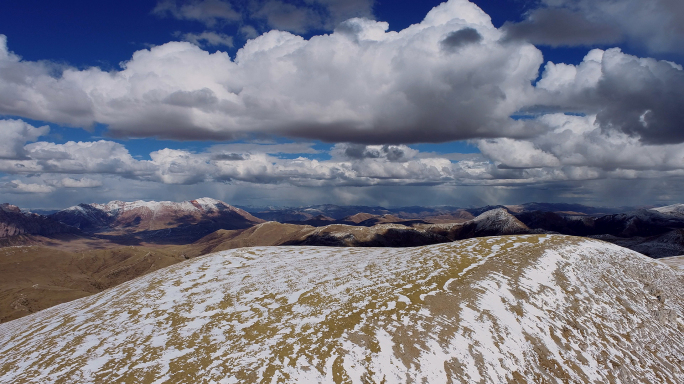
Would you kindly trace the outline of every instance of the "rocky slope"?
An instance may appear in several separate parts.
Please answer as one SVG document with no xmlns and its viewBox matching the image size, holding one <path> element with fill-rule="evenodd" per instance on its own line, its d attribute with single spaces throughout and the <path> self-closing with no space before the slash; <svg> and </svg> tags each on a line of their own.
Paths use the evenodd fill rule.
<svg viewBox="0 0 684 384">
<path fill-rule="evenodd" d="M 153 201 L 141 201 L 129 202 L 113 201 L 106 204 L 82 204 L 57 212 L 49 217 L 53 219 L 91 233 L 128 234 L 134 233 L 143 240 L 154 242 L 165 242 L 186 243 L 194 241 L 218 229 L 235 229 L 246 228 L 263 221 L 242 210 L 215 199 L 204 198 L 185 202 Z"/>
<path fill-rule="evenodd" d="M 79 232 L 75 229 L 43 216 L 32 213 L 25 213 L 21 211 L 19 207 L 5 203 L 0 205 L 0 238 L 5 238 L 23 235 L 36 235 L 47 236 L 65 233 L 73 233 Z"/>
<path fill-rule="evenodd" d="M 629 250 L 600 241 L 552 235 L 531 235 L 483 238 L 410 249 L 278 247 L 248 248 L 218 253 L 180 263 L 97 294 L 0 325 L 0 383 L 89 382 L 220 382 L 359 383 L 374 382 L 485 383 L 522 382 L 681 383 L 684 379 L 684 281 L 673 269 Z"/>
<path fill-rule="evenodd" d="M 460 223 L 442 224 L 415 224 L 411 226 L 397 223 L 386 223 L 369 226 L 358 225 L 334 224 L 318 227 L 270 222 L 264 223 L 248 229 L 215 233 L 193 244 L 192 249 L 202 244 L 207 244 L 202 249 L 209 251 L 223 250 L 246 245 L 254 246 L 263 245 L 306 245 L 356 247 L 408 247 L 434 244 L 469 238 L 496 235 L 535 233 L 502 208 L 484 213 L 472 220 Z M 368 222 L 370 218 L 360 222 Z"/>
</svg>

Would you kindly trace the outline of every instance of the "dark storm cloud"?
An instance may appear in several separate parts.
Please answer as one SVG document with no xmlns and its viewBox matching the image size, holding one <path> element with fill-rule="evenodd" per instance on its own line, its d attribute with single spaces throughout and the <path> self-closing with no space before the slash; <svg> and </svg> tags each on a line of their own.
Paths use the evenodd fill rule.
<svg viewBox="0 0 684 384">
<path fill-rule="evenodd" d="M 577 46 L 623 42 L 633 47 L 637 47 L 653 54 L 674 54 L 684 59 L 684 1 L 678 0 L 550 0 L 539 0 L 539 7 L 528 12 L 524 21 L 517 23 L 507 22 L 503 28 L 507 33 L 506 40 L 525 40 L 537 44 L 556 46 Z"/>
<path fill-rule="evenodd" d="M 477 30 L 473 28 L 465 28 L 460 30 L 452 32 L 443 40 L 441 42 L 442 48 L 448 51 L 453 51 L 457 50 L 463 46 L 467 45 L 481 42 L 483 38 Z"/>
<path fill-rule="evenodd" d="M 217 103 L 218 99 L 212 90 L 206 88 L 196 91 L 177 91 L 171 94 L 164 99 L 165 103 L 172 105 L 184 107 L 190 107 L 205 108 Z"/>
<path fill-rule="evenodd" d="M 349 144 L 344 151 L 344 153 L 348 158 L 353 159 L 376 158 L 380 158 L 380 151 L 376 149 L 369 149 L 366 145 L 358 144 Z"/>
<path fill-rule="evenodd" d="M 265 24 L 270 28 L 298 33 L 305 33 L 311 30 L 331 30 L 342 21 L 355 17 L 373 18 L 372 7 L 375 0 L 293 0 L 289 1 L 275 0 L 262 0 L 246 2 L 221 0 L 160 0 L 151 13 L 161 17 L 169 16 L 177 19 L 203 22 L 207 27 L 214 28 L 220 27 L 222 23 L 246 23 L 247 28 L 255 29 L 248 24 Z"/>
<path fill-rule="evenodd" d="M 246 160 L 249 156 L 235 153 L 220 153 L 218 154 L 213 154 L 211 157 L 212 160 L 219 161 L 239 161 Z"/>
<path fill-rule="evenodd" d="M 614 26 L 590 20 L 583 14 L 565 9 L 543 8 L 532 11 L 524 21 L 517 23 L 506 22 L 503 28 L 506 34 L 505 40 L 524 40 L 538 45 L 561 46 L 571 46 L 613 43 L 621 39 L 621 32 Z"/>
<path fill-rule="evenodd" d="M 348 143 L 350 144 L 339 145 L 344 147 L 343 152 L 347 158 L 355 160 L 385 158 L 391 162 L 399 162 L 408 160 L 407 151 L 409 147 L 389 145 L 377 146 L 368 146 L 361 144 Z"/>
<path fill-rule="evenodd" d="M 550 109 L 581 112 L 596 115 L 598 125 L 605 131 L 617 131 L 639 138 L 644 144 L 684 144 L 684 72 L 679 64 L 624 54 L 620 49 L 614 48 L 606 51 L 596 50 L 591 51 L 580 65 L 576 66 L 548 63 L 537 88 L 551 92 L 540 94 L 541 103 Z"/>
<path fill-rule="evenodd" d="M 637 61 L 624 61 L 604 72 L 604 76 L 597 86 L 595 97 L 602 107 L 597 116 L 598 122 L 607 129 L 616 129 L 628 134 L 640 137 L 644 143 L 655 144 L 665 144 L 684 143 L 684 71 L 672 67 L 668 62 L 653 62 L 651 67 L 642 67 Z"/>
</svg>

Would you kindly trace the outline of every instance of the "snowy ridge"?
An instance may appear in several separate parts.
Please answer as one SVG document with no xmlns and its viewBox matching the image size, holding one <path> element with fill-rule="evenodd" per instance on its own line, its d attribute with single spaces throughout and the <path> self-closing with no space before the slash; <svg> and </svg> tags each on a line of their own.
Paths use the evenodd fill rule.
<svg viewBox="0 0 684 384">
<path fill-rule="evenodd" d="M 675 204 L 673 205 L 672 205 L 656 208 L 651 209 L 665 215 L 674 216 L 680 218 L 684 218 L 684 204 Z"/>
<path fill-rule="evenodd" d="M 684 283 L 672 268 L 621 247 L 599 241 L 553 235 L 528 235 L 483 238 L 410 249 L 381 248 L 262 247 L 219 252 L 169 267 L 97 294 L 0 325 L 0 382 L 242 382 L 335 383 L 400 382 L 459 383 L 553 382 L 684 383 Z"/>
<path fill-rule="evenodd" d="M 222 201 L 210 198 L 201 198 L 199 199 L 181 202 L 161 201 L 144 201 L 140 200 L 131 202 L 114 201 L 104 204 L 83 204 L 67 208 L 63 211 L 75 211 L 84 216 L 93 216 L 90 207 L 104 213 L 110 217 L 116 218 L 129 212 L 143 211 L 147 211 L 152 214 L 156 214 L 160 212 L 171 212 L 193 214 L 209 213 L 223 211 L 230 211 L 246 215 L 250 215 L 242 210 L 229 205 Z"/>
<path fill-rule="evenodd" d="M 238 212 L 245 212 L 219 200 L 204 197 L 199 199 L 181 202 L 163 201 L 144 201 L 140 200 L 131 202 L 125 202 L 116 200 L 103 204 L 94 203 L 92 204 L 83 204 L 70 207 L 63 211 L 78 211 L 87 214 L 83 206 L 89 206 L 104 212 L 111 216 L 117 216 L 125 212 L 142 208 L 155 212 L 166 209 L 189 212 L 204 211 L 211 211 L 228 210 Z"/>
<path fill-rule="evenodd" d="M 476 225 L 477 230 L 495 230 L 501 233 L 515 233 L 518 231 L 525 231 L 529 229 L 505 209 L 503 208 L 497 208 L 485 212 L 476 217 L 472 220 Z"/>
</svg>

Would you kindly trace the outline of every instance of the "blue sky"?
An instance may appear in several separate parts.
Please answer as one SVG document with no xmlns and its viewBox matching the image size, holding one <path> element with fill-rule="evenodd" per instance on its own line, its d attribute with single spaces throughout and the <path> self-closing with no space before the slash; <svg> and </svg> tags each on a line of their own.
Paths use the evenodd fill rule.
<svg viewBox="0 0 684 384">
<path fill-rule="evenodd" d="M 6 148 L 0 148 L 0 195 L 3 201 L 34 208 L 59 208 L 81 202 L 142 199 L 178 200 L 209 196 L 240 205 L 304 205 L 318 203 L 386 205 L 451 205 L 514 204 L 533 200 L 578 202 L 599 205 L 647 205 L 680 202 L 684 174 L 682 102 L 683 7 L 673 0 L 657 0 L 648 7 L 635 0 L 624 0 L 611 7 L 609 0 L 469 1 L 279 0 L 234 0 L 67 1 L 47 3 L 30 0 L 0 5 L 0 95 L 0 135 Z M 624 194 L 625 185 L 634 185 L 640 192 Z"/>
</svg>

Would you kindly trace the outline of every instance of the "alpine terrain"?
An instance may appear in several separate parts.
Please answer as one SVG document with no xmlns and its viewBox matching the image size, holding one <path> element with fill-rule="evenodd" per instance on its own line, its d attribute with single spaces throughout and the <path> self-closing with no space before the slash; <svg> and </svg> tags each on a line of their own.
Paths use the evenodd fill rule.
<svg viewBox="0 0 684 384">
<path fill-rule="evenodd" d="M 256 247 L 222 251 L 182 262 L 121 284 L 103 292 L 60 305 L 0 325 L 0 383 L 134 382 L 139 383 L 176 382 L 401 383 L 563 383 L 684 383 L 684 275 L 679 271 L 638 253 L 600 240 L 544 234 L 478 238 L 413 248 Z"/>
<path fill-rule="evenodd" d="M 218 229 L 234 229 L 247 228 L 263 221 L 242 210 L 219 200 L 208 198 L 201 198 L 194 200 L 180 202 L 160 201 L 137 201 L 131 202 L 113 201 L 106 204 L 80 204 L 55 213 L 49 217 L 62 223 L 82 230 L 87 233 L 97 233 L 101 235 L 127 235 L 146 241 L 160 243 L 186 243 L 194 241 Z"/>
</svg>

